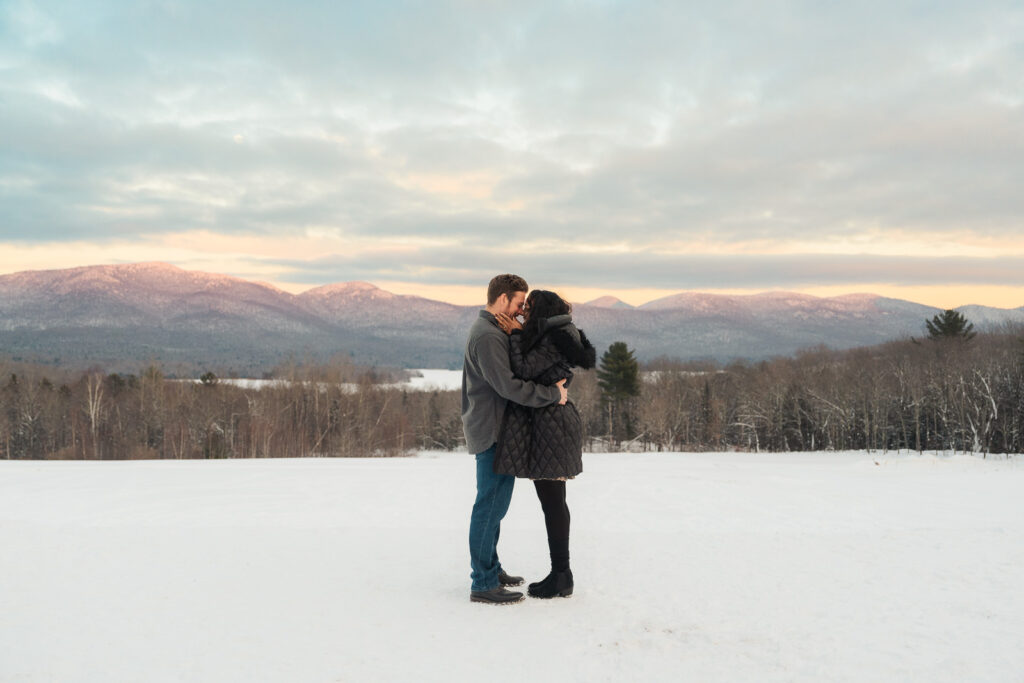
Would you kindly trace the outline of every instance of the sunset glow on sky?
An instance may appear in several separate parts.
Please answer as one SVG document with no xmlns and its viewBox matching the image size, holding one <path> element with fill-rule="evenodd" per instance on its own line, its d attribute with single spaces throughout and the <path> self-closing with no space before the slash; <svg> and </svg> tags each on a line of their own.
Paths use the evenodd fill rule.
<svg viewBox="0 0 1024 683">
<path fill-rule="evenodd" d="M 493 273 L 514 272 L 579 302 L 610 293 L 634 305 L 681 291 L 739 293 L 784 290 L 827 296 L 866 291 L 947 308 L 972 303 L 1010 308 L 1024 305 L 1024 6 L 1013 2 L 827 3 L 508 2 L 360 3 L 39 2 L 12 0 L 0 4 L 0 273 L 149 260 L 258 280 L 295 292 L 330 282 L 365 280 L 394 292 L 475 305 Z"/>
</svg>

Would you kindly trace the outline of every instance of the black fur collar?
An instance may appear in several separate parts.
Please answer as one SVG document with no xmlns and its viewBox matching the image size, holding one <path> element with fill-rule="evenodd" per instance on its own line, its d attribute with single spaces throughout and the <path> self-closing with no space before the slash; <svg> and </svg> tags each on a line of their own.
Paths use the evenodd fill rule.
<svg viewBox="0 0 1024 683">
<path fill-rule="evenodd" d="M 587 338 L 584 332 L 571 324 L 551 331 L 551 338 L 555 345 L 572 365 L 587 369 L 595 367 L 596 363 L 596 350 Z"/>
<path fill-rule="evenodd" d="M 545 319 L 532 319 L 527 322 L 522 333 L 523 350 L 527 351 L 545 336 L 549 336 L 557 349 L 572 365 L 587 369 L 595 367 L 596 363 L 596 351 L 583 332 L 572 323 L 571 315 L 564 314 Z"/>
<path fill-rule="evenodd" d="M 545 318 L 530 318 L 526 323 L 522 332 L 522 339 L 524 351 L 530 349 L 547 333 L 555 329 L 571 324 L 572 320 L 571 315 L 567 314 L 563 314 Z"/>
</svg>

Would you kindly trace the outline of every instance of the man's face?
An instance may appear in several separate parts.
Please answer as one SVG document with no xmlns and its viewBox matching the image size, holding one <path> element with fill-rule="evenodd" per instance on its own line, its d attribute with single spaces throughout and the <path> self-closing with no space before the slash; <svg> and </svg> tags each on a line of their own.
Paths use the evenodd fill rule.
<svg viewBox="0 0 1024 683">
<path fill-rule="evenodd" d="M 516 292 L 504 300 L 507 302 L 507 307 L 503 312 L 507 315 L 514 317 L 523 314 L 523 308 L 526 298 L 526 292 Z"/>
</svg>

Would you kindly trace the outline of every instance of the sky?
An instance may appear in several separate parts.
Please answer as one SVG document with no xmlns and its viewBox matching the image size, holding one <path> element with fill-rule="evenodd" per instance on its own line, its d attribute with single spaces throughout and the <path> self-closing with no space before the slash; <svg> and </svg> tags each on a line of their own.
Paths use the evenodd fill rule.
<svg viewBox="0 0 1024 683">
<path fill-rule="evenodd" d="M 491 275 L 509 271 L 579 302 L 609 293 L 635 305 L 679 291 L 746 293 L 785 289 L 824 296 L 867 291 L 944 307 L 973 303 L 1012 308 L 1024 305 L 1024 9 L 1020 1 L 928 2 L 664 2 L 626 1 L 274 2 L 229 0 L 112 2 L 0 0 L 0 273 L 148 260 L 264 281 L 295 293 L 325 283 L 361 280 L 395 291 L 468 304 L 480 302 Z"/>
</svg>

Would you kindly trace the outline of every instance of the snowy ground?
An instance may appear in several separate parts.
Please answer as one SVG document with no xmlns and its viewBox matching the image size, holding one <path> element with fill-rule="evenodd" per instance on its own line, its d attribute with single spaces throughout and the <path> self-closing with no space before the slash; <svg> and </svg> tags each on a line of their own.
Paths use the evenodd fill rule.
<svg viewBox="0 0 1024 683">
<path fill-rule="evenodd" d="M 846 454 L 597 454 L 585 456 L 586 472 L 569 485 L 577 591 L 573 598 L 496 608 L 468 602 L 467 524 L 474 486 L 472 458 L 465 454 L 426 454 L 407 459 L 136 462 L 0 462 L 0 681 L 549 681 L 1019 681 L 1024 680 L 1024 585 L 1024 459 Z M 535 581 L 547 571 L 543 522 L 530 484 L 519 482 L 499 547 L 507 568 Z"/>
</svg>

